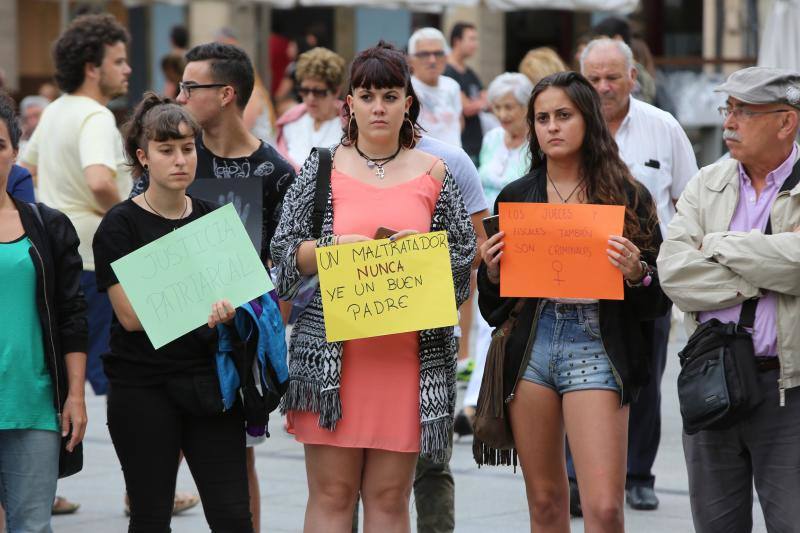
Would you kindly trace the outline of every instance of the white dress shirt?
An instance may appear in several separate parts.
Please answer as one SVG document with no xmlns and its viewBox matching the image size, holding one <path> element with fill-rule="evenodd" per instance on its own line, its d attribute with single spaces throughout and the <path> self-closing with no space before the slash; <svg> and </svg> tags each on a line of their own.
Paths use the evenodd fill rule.
<svg viewBox="0 0 800 533">
<path fill-rule="evenodd" d="M 627 165 L 633 177 L 645 185 L 653 197 L 657 209 L 662 235 L 666 237 L 666 228 L 675 213 L 673 199 L 678 199 L 689 180 L 698 172 L 694 151 L 682 127 L 672 115 L 651 105 L 631 97 L 628 112 L 615 136 L 620 152 L 620 156 Z"/>
</svg>

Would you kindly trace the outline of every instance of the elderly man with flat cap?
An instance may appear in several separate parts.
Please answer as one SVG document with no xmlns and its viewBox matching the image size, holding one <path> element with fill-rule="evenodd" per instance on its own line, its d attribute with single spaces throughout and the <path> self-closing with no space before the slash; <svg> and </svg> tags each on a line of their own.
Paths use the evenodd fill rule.
<svg viewBox="0 0 800 533">
<path fill-rule="evenodd" d="M 729 96 L 720 111 L 725 120 L 723 135 L 732 157 L 701 169 L 682 194 L 658 258 L 658 269 L 662 288 L 685 314 L 688 333 L 710 319 L 738 323 L 743 303 L 757 297 L 752 335 L 758 382 L 765 398 L 756 409 L 727 429 L 702 431 L 683 437 L 694 525 L 698 533 L 735 533 L 752 531 L 752 486 L 756 488 L 769 533 L 797 532 L 800 525 L 800 165 L 796 139 L 800 122 L 800 73 L 755 66 L 735 72 L 716 90 Z"/>
</svg>

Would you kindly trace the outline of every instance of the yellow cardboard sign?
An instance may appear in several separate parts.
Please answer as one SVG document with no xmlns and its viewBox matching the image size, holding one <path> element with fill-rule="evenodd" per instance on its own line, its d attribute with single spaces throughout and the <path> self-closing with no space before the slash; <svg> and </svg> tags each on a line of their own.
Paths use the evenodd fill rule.
<svg viewBox="0 0 800 533">
<path fill-rule="evenodd" d="M 385 239 L 318 248 L 316 253 L 327 340 L 329 342 L 372 337 L 455 325 L 458 319 L 446 232 L 439 232 L 413 235 L 394 242 Z"/>
</svg>

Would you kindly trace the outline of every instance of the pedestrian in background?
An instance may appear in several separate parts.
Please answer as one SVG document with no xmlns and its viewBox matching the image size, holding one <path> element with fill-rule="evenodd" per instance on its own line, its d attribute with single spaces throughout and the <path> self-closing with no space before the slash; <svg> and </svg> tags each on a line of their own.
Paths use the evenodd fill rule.
<svg viewBox="0 0 800 533">
<path fill-rule="evenodd" d="M 30 95 L 22 99 L 20 103 L 20 113 L 22 125 L 22 135 L 20 141 L 20 153 L 24 152 L 25 147 L 33 134 L 40 120 L 42 113 L 50 102 L 47 98 L 37 95 Z"/>
<path fill-rule="evenodd" d="M 340 96 L 346 68 L 345 60 L 337 54 L 325 48 L 316 47 L 300 55 L 296 67 L 297 91 L 304 102 L 289 109 L 277 122 L 277 149 L 294 167 L 297 172 L 314 147 L 328 147 L 338 143 L 341 138 L 342 126 L 341 110 L 343 105 Z"/>
<path fill-rule="evenodd" d="M 327 344 L 320 290 L 294 324 L 290 349 L 290 387 L 283 401 L 290 429 L 305 446 L 309 491 L 305 532 L 350 532 L 355 502 L 360 492 L 365 508 L 365 532 L 410 531 L 408 505 L 417 457 L 420 452 L 441 463 L 445 458 L 455 400 L 455 357 L 452 327 Z M 381 225 L 401 230 L 391 238 L 398 239 L 416 232 L 447 230 L 457 305 L 467 297 L 476 237 L 452 176 L 440 159 L 416 151 L 418 106 L 404 54 L 382 42 L 358 55 L 350 69 L 350 84 L 344 108 L 349 120 L 340 146 L 332 148 L 331 196 L 323 218 L 321 238 L 313 239 L 311 217 L 320 154 L 313 152 L 286 198 L 281 223 L 272 244 L 277 267 L 277 289 L 282 298 L 292 298 L 304 278 L 317 272 L 314 248 L 370 240 Z"/>
<path fill-rule="evenodd" d="M 61 447 L 66 447 L 65 472 L 68 461 L 81 460 L 80 444 L 84 435 L 87 419 L 84 397 L 87 341 L 86 304 L 80 286 L 82 268 L 75 229 L 65 215 L 42 204 L 32 204 L 6 193 L 6 184 L 17 154 L 21 131 L 12 98 L 0 92 L 0 277 L 0 299 L 6 312 L 0 328 L 0 471 L 0 503 L 5 515 L 0 514 L 0 530 L 5 522 L 9 532 L 51 533 L 50 520 L 58 480 Z"/>
<path fill-rule="evenodd" d="M 633 93 L 637 72 L 631 50 L 623 41 L 601 38 L 587 43 L 581 58 L 582 72 L 600 95 L 603 116 L 618 147 L 620 156 L 635 179 L 647 188 L 655 202 L 662 236 L 675 213 L 675 204 L 697 168 L 693 147 L 680 124 L 672 115 L 634 97 Z M 652 470 L 659 446 L 661 433 L 661 382 L 666 365 L 671 319 L 671 310 L 655 320 L 643 324 L 645 339 L 652 347 L 646 360 L 649 367 L 650 380 L 630 408 L 626 500 L 631 507 L 638 510 L 655 510 L 659 503 L 654 489 L 655 479 Z M 572 463 L 567 459 L 571 483 L 571 508 L 574 514 L 579 514 L 580 503 Z"/>
<path fill-rule="evenodd" d="M 800 518 L 800 401 L 800 337 L 800 193 L 800 148 L 796 141 L 800 125 L 800 73 L 763 67 L 752 67 L 734 72 L 716 91 L 729 95 L 720 111 L 724 119 L 723 137 L 732 157 L 703 168 L 689 183 L 680 199 L 657 261 L 665 291 L 683 312 L 687 334 L 713 319 L 732 325 L 739 322 L 744 303 L 756 298 L 752 334 L 753 353 L 756 359 L 756 384 L 764 398 L 760 405 L 728 427 L 682 435 L 689 480 L 689 494 L 695 530 L 699 533 L 747 533 L 752 530 L 753 489 L 754 485 L 770 533 L 796 532 Z"/>
<path fill-rule="evenodd" d="M 112 311 L 107 295 L 96 290 L 94 258 L 91 243 L 102 216 L 128 194 L 131 188 L 131 177 L 124 158 L 121 138 L 113 114 L 106 106 L 112 99 L 126 94 L 131 69 L 127 62 L 128 32 L 110 15 L 100 15 L 85 15 L 75 19 L 54 44 L 55 78 L 64 94 L 47 106 L 20 160 L 38 181 L 38 195 L 42 202 L 65 213 L 74 225 L 80 239 L 79 252 L 83 261 L 82 288 L 88 303 L 89 346 L 87 368 L 87 377 L 95 393 L 101 395 L 107 393 L 108 383 L 99 357 L 107 352 Z"/>
<path fill-rule="evenodd" d="M 552 48 L 546 47 L 540 47 L 528 51 L 518 66 L 518 71 L 526 76 L 534 86 L 543 78 L 550 75 L 558 72 L 562 72 L 568 69 L 559 56 Z"/>
<path fill-rule="evenodd" d="M 197 162 L 195 143 L 200 127 L 187 110 L 152 93 L 146 93 L 125 127 L 125 147 L 135 175 L 149 170 L 149 187 L 135 198 L 122 202 L 107 213 L 95 235 L 93 246 L 97 262 L 97 289 L 108 292 L 114 310 L 110 352 L 103 360 L 111 384 L 108 401 L 108 429 L 123 471 L 130 508 L 130 531 L 168 531 L 173 510 L 179 457 L 183 452 L 199 490 L 207 522 L 213 531 L 253 533 L 249 504 L 244 415 L 239 401 L 225 412 L 214 362 L 217 351 L 217 324 L 229 324 L 236 312 L 226 299 L 212 304 L 208 323 L 155 350 L 115 273 L 111 263 L 214 210 L 218 205 L 186 196 L 186 190 L 194 179 Z"/>
<path fill-rule="evenodd" d="M 532 530 L 569 531 L 569 491 L 564 455 L 565 431 L 574 455 L 587 531 L 620 532 L 624 530 L 624 499 L 628 404 L 647 380 L 647 370 L 643 362 L 648 350 L 641 333 L 641 322 L 664 314 L 668 301 L 659 286 L 654 264 L 661 238 L 655 208 L 647 189 L 635 181 L 620 157 L 601 113 L 600 98 L 585 77 L 571 71 L 548 76 L 535 85 L 528 108 L 532 164 L 530 173 L 504 187 L 494 205 L 508 201 L 571 204 L 625 205 L 624 236 L 609 235 L 607 255 L 610 263 L 619 270 L 625 282 L 623 300 L 525 298 L 506 346 L 503 394 L 525 480 Z M 480 311 L 491 327 L 501 326 L 516 307 L 519 299 L 500 297 L 500 265 L 503 255 L 504 235 L 501 231 L 481 245 L 482 264 L 478 276 Z M 494 451 L 483 445 L 483 457 L 491 457 Z"/>
<path fill-rule="evenodd" d="M 480 113 L 488 109 L 489 103 L 481 81 L 477 74 L 465 62 L 475 56 L 479 47 L 479 38 L 476 26 L 470 23 L 458 22 L 453 26 L 450 36 L 450 52 L 447 58 L 447 63 L 443 75 L 454 79 L 459 85 L 461 92 L 462 109 L 464 125 L 461 136 L 462 146 L 477 165 L 481 142 L 484 132 L 481 124 Z"/>
<path fill-rule="evenodd" d="M 443 75 L 446 65 L 446 58 L 448 51 L 447 44 L 442 32 L 435 28 L 427 27 L 415 31 L 409 39 L 408 52 L 413 75 L 412 84 L 421 106 L 419 122 L 427 135 L 461 148 L 461 133 L 463 126 L 461 89 L 456 81 Z"/>
<path fill-rule="evenodd" d="M 493 206 L 500 191 L 509 183 L 525 175 L 530 167 L 531 159 L 529 153 L 529 131 L 527 119 L 527 107 L 533 87 L 526 75 L 518 73 L 504 73 L 495 78 L 488 87 L 488 99 L 492 109 L 502 125 L 492 130 L 484 136 L 480 155 L 480 166 L 478 170 L 487 203 Z M 469 381 L 463 402 L 464 408 L 463 415 L 471 426 L 473 420 L 491 337 L 492 330 L 482 317 L 478 316 L 475 331 L 475 366 Z"/>
</svg>

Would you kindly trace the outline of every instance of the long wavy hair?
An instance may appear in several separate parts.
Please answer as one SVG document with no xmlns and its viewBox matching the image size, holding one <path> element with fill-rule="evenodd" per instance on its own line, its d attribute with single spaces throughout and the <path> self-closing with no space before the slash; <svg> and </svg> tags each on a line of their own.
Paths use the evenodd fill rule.
<svg viewBox="0 0 800 533">
<path fill-rule="evenodd" d="M 547 166 L 546 156 L 542 150 L 535 132 L 535 101 L 540 94 L 550 87 L 562 89 L 581 114 L 585 123 L 585 132 L 580 152 L 581 172 L 585 180 L 588 203 L 625 206 L 624 236 L 635 243 L 641 250 L 654 251 L 653 232 L 657 226 L 657 216 L 651 202 L 648 208 L 648 221 L 643 227 L 636 212 L 640 203 L 639 189 L 627 166 L 620 158 L 617 145 L 608 128 L 601 111 L 601 103 L 598 93 L 585 77 L 573 71 L 565 71 L 546 76 L 535 85 L 528 106 L 527 119 L 530 130 L 531 171 Z"/>
<path fill-rule="evenodd" d="M 417 122 L 421 107 L 411 82 L 411 73 L 405 55 L 391 44 L 381 40 L 376 46 L 362 51 L 357 56 L 352 62 L 349 73 L 350 83 L 346 94 L 352 96 L 356 88 L 383 89 L 403 87 L 407 96 L 411 96 L 412 102 L 408 111 L 408 120 L 404 120 L 399 133 L 399 140 L 402 147 L 414 147 L 421 135 L 421 129 Z M 345 121 L 345 125 L 341 141 L 343 145 L 348 146 L 356 141 L 358 137 L 358 125 L 356 120 L 350 120 L 352 112 L 346 101 L 342 109 L 342 115 Z"/>
</svg>

